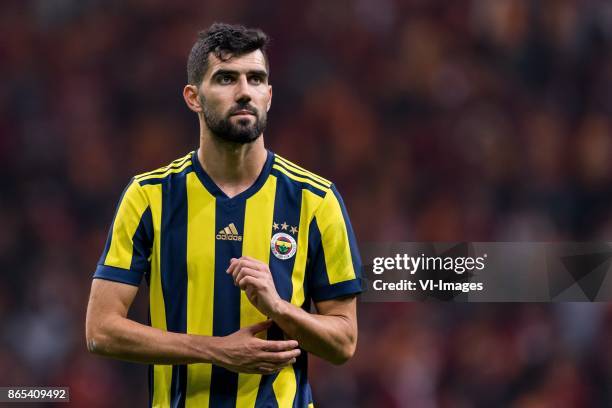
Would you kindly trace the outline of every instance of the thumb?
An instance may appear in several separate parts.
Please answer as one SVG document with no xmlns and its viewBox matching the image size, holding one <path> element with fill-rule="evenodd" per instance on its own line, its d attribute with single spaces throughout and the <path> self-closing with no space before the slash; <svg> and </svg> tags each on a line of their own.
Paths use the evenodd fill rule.
<svg viewBox="0 0 612 408">
<path fill-rule="evenodd" d="M 272 320 L 268 320 L 249 326 L 245 327 L 246 330 L 253 335 L 268 329 L 272 326 Z"/>
</svg>

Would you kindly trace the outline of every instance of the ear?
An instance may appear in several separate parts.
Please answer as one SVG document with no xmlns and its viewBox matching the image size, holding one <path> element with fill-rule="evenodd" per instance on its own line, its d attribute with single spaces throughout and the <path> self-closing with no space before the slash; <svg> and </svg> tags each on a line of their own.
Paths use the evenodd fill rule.
<svg viewBox="0 0 612 408">
<path fill-rule="evenodd" d="M 273 86 L 269 85 L 269 102 L 268 100 L 266 111 L 268 112 L 270 110 L 272 98 L 272 87 Z"/>
<path fill-rule="evenodd" d="M 194 85 L 189 84 L 184 87 L 183 92 L 183 96 L 186 103 L 189 109 L 195 112 L 202 112 L 203 109 L 198 98 L 198 88 Z"/>
</svg>

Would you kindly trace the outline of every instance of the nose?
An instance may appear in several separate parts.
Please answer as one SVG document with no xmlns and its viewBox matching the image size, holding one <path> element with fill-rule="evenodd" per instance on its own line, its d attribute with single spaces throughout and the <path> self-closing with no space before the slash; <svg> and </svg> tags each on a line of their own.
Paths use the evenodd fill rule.
<svg viewBox="0 0 612 408">
<path fill-rule="evenodd" d="M 245 75 L 241 75 L 237 83 L 235 99 L 236 102 L 247 103 L 251 101 L 250 88 L 247 79 Z"/>
</svg>

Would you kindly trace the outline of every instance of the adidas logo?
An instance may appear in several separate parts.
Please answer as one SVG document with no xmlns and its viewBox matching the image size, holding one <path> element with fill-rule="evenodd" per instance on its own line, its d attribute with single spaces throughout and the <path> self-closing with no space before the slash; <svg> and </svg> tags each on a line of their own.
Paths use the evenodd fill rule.
<svg viewBox="0 0 612 408">
<path fill-rule="evenodd" d="M 242 237 L 238 232 L 234 224 L 235 223 L 230 223 L 228 226 L 219 231 L 217 235 L 216 234 L 216 239 L 221 240 L 242 241 Z"/>
</svg>

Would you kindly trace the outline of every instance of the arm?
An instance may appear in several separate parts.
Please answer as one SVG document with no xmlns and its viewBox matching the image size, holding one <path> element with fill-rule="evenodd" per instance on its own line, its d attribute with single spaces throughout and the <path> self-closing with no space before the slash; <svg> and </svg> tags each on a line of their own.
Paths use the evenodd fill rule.
<svg viewBox="0 0 612 408">
<path fill-rule="evenodd" d="M 272 276 L 268 265 L 253 258 L 244 256 L 239 259 L 232 259 L 227 272 L 232 275 L 237 285 L 246 292 L 248 298 L 255 307 L 274 321 L 290 337 L 297 340 L 302 348 L 334 364 L 342 364 L 352 357 L 355 352 L 357 337 L 356 300 L 355 296 L 323 301 L 316 303 L 318 314 L 312 314 L 280 298 L 275 288 Z"/>
<path fill-rule="evenodd" d="M 259 339 L 255 335 L 269 327 L 272 322 L 266 322 L 244 328 L 228 336 L 222 337 L 201 336 L 169 332 L 141 324 L 127 318 L 127 313 L 138 290 L 136 286 L 100 279 L 94 279 L 92 286 L 86 317 L 86 334 L 88 350 L 93 353 L 114 358 L 144 363 L 159 364 L 213 363 L 233 371 L 266 374 L 277 372 L 285 366 L 294 362 L 299 353 L 296 341 L 270 341 Z"/>
<path fill-rule="evenodd" d="M 318 314 L 312 314 L 284 300 L 280 301 L 270 317 L 291 338 L 298 340 L 302 348 L 334 364 L 343 364 L 352 357 L 356 349 L 357 337 L 356 296 L 351 296 L 345 298 L 322 301 L 315 304 Z"/>
<path fill-rule="evenodd" d="M 257 338 L 256 334 L 268 328 L 271 323 L 260 323 L 243 329 L 224 337 L 203 336 L 169 332 L 141 324 L 127 318 L 127 313 L 133 301 L 143 276 L 150 268 L 149 262 L 154 235 L 152 215 L 147 196 L 135 178 L 128 186 L 120 200 L 106 245 L 95 272 L 90 297 L 86 321 L 87 348 L 93 353 L 109 357 L 144 363 L 165 364 L 213 363 L 233 371 L 267 374 L 277 371 L 294 360 L 300 352 L 296 341 L 268 341 Z"/>
<path fill-rule="evenodd" d="M 333 185 L 332 185 L 315 212 L 314 218 L 311 222 L 308 242 L 310 267 L 306 284 L 310 289 L 319 314 L 311 314 L 279 297 L 268 265 L 255 259 L 243 256 L 239 259 L 232 259 L 227 272 L 232 274 L 235 281 L 246 293 L 247 297 L 255 307 L 268 317 L 274 320 L 283 331 L 292 338 L 297 339 L 303 348 L 335 364 L 345 363 L 354 354 L 357 340 L 357 326 L 355 294 L 361 292 L 360 273 L 360 260 L 354 236 L 343 201 Z"/>
</svg>

